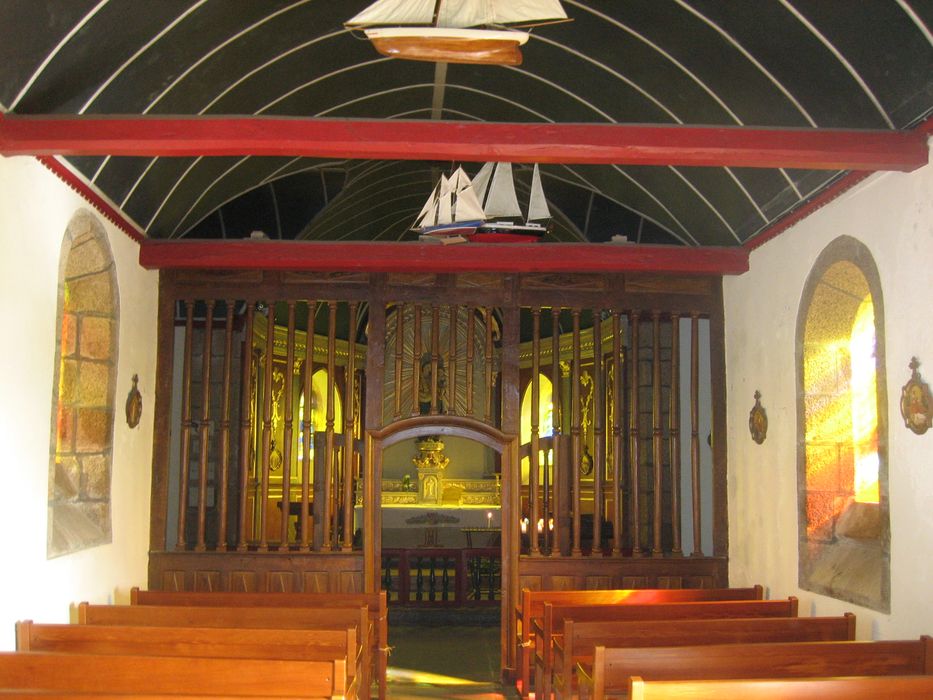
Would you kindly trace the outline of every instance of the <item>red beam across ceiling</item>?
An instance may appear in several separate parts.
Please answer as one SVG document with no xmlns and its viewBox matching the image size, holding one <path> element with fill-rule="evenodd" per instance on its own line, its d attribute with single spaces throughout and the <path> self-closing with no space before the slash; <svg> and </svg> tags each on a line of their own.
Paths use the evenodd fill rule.
<svg viewBox="0 0 933 700">
<path fill-rule="evenodd" d="M 619 244 L 532 243 L 443 245 L 417 242 L 332 242 L 232 240 L 214 241 L 160 241 L 146 240 L 140 244 L 140 264 L 147 269 L 243 269 L 388 272 L 471 272 L 476 271 L 507 272 L 585 272 L 598 273 L 636 271 L 726 275 L 743 273 L 748 270 L 748 251 L 741 248 L 697 248 Z"/>
<path fill-rule="evenodd" d="M 279 117 L 119 117 L 0 115 L 0 151 L 1 155 L 126 156 L 296 156 L 367 159 L 495 161 L 555 163 L 762 167 L 845 170 L 913 170 L 928 163 L 926 135 L 920 131 L 773 129 L 736 127 L 599 124 L 529 124 L 434 121 L 306 119 Z"/>
</svg>

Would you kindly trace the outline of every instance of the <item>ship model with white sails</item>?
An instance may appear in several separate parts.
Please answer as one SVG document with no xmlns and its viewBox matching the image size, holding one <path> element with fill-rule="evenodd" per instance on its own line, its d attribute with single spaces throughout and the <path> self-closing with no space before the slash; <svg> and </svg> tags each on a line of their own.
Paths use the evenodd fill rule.
<svg viewBox="0 0 933 700">
<path fill-rule="evenodd" d="M 431 195 L 419 214 L 412 228 L 422 239 L 446 243 L 467 241 L 493 243 L 504 242 L 537 242 L 548 232 L 551 216 L 543 190 L 538 164 L 534 166 L 527 210 L 523 216 L 516 193 L 511 162 L 493 163 L 485 164 L 472 180 L 459 166 L 449 178 L 442 174 Z"/>
<path fill-rule="evenodd" d="M 343 24 L 350 29 L 361 29 L 378 52 L 389 57 L 423 61 L 499 65 L 520 65 L 522 61 L 521 46 L 527 42 L 529 34 L 519 29 L 569 20 L 558 0 L 415 0 L 378 0 Z"/>
</svg>

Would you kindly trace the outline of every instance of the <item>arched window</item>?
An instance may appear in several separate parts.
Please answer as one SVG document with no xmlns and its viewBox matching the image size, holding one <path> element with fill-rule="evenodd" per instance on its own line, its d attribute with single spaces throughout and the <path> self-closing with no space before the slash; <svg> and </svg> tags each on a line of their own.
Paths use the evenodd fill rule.
<svg viewBox="0 0 933 700">
<path fill-rule="evenodd" d="M 50 474 L 47 556 L 51 558 L 112 541 L 110 497 L 119 307 L 116 273 L 108 239 L 99 221 L 90 212 L 75 213 L 65 232 L 60 259 L 57 324 L 57 336 Z"/>
<path fill-rule="evenodd" d="M 799 583 L 802 588 L 886 612 L 889 608 L 889 527 L 887 494 L 886 413 L 884 370 L 883 306 L 877 270 L 868 249 L 852 238 L 842 236 L 825 249 L 811 271 L 800 305 L 797 334 L 798 408 Z"/>
<path fill-rule="evenodd" d="M 311 408 L 310 412 L 312 432 L 324 432 L 326 428 L 326 407 L 328 389 L 330 382 L 326 369 L 319 369 L 312 374 L 311 391 Z M 334 398 L 334 433 L 343 433 L 343 420 L 342 403 L 340 392 L 335 389 Z M 299 467 L 303 459 L 303 430 L 297 430 L 296 435 L 297 445 L 295 451 Z M 305 394 L 300 394 L 297 416 L 305 416 Z M 292 472 L 292 481 L 300 482 L 301 471 Z M 313 438 L 309 448 L 312 464 L 314 457 L 314 443 Z"/>
<path fill-rule="evenodd" d="M 549 378 L 543 374 L 539 374 L 539 396 L 538 421 L 539 437 L 547 437 L 553 434 L 553 396 L 552 384 Z M 532 385 L 530 380 L 522 396 L 521 410 L 520 441 L 523 445 L 529 443 L 531 439 Z M 530 461 L 528 457 L 524 457 L 521 462 L 522 484 L 529 484 Z M 543 455 L 539 459 L 539 468 L 543 468 L 546 461 L 550 469 L 553 464 L 553 455 Z"/>
</svg>

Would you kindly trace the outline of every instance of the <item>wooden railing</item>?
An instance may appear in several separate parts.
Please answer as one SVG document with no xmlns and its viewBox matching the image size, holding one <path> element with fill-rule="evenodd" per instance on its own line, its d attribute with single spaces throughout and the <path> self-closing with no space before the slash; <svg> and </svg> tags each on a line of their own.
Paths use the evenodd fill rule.
<svg viewBox="0 0 933 700">
<path fill-rule="evenodd" d="M 420 548 L 416 549 L 382 549 L 382 588 L 387 592 L 389 604 L 446 607 L 453 607 L 473 605 L 497 605 L 501 598 L 501 557 L 499 548 Z"/>
</svg>

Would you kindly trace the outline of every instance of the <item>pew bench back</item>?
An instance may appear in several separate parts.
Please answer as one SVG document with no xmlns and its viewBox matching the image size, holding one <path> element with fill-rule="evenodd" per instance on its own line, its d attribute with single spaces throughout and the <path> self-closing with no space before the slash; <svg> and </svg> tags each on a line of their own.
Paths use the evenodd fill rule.
<svg viewBox="0 0 933 700">
<path fill-rule="evenodd" d="M 574 668 L 579 663 L 591 663 L 595 647 L 640 647 L 777 642 L 832 641 L 851 641 L 855 639 L 856 618 L 851 612 L 838 617 L 738 618 L 662 620 L 602 621 L 578 622 L 571 619 L 564 620 L 561 634 L 553 639 L 551 664 L 547 667 L 543 658 L 537 658 L 536 678 L 541 671 L 541 697 L 548 697 L 544 694 L 552 685 L 558 699 L 570 697 L 574 691 Z M 549 670 L 554 674 L 551 684 L 545 685 Z"/>
<path fill-rule="evenodd" d="M 725 600 L 762 600 L 764 587 L 757 585 L 752 587 L 707 589 L 697 588 L 675 589 L 610 589 L 588 590 L 533 590 L 524 588 L 515 609 L 516 625 L 516 657 L 519 670 L 518 687 L 523 696 L 528 695 L 534 655 L 532 650 L 535 621 L 543 617 L 545 604 L 569 605 L 642 605 L 669 602 L 716 601 Z"/>
<path fill-rule="evenodd" d="M 379 683 L 380 697 L 385 697 L 388 650 L 388 632 L 387 595 L 385 591 L 374 593 L 273 592 L 238 591 L 180 591 L 146 590 L 134 586 L 130 592 L 130 605 L 254 607 L 356 607 L 364 605 L 368 607 L 371 621 L 376 630 L 370 654 L 373 664 L 373 674 Z"/>
<path fill-rule="evenodd" d="M 345 687 L 346 669 L 344 660 L 316 661 L 198 658 L 196 662 L 184 657 L 84 654 L 45 652 L 0 652 L 0 682 L 5 689 L 23 691 L 33 690 L 136 694 L 171 694 L 181 690 L 192 694 L 267 697 L 346 698 L 355 697 L 354 689 Z"/>
<path fill-rule="evenodd" d="M 778 677 L 795 677 L 844 676 L 856 670 L 861 675 L 921 675 L 933 673 L 933 638 L 925 636 L 917 640 L 765 643 L 636 648 L 632 647 L 618 648 L 595 647 L 592 665 L 578 664 L 581 696 L 602 700 L 609 693 L 625 693 L 630 678 L 638 676 L 646 680 L 741 679 Z"/>
<path fill-rule="evenodd" d="M 17 651 L 167 656 L 304 660 L 320 660 L 347 659 L 347 674 L 350 681 L 358 674 L 362 656 L 355 626 L 337 630 L 143 626 L 40 624 L 27 620 L 16 623 Z"/>
<path fill-rule="evenodd" d="M 912 699 L 933 697 L 933 675 L 918 676 L 873 676 L 784 679 L 779 678 L 730 680 L 648 681 L 638 677 L 631 678 L 628 690 L 628 700 L 719 700 L 723 698 L 740 698 L 744 700 L 782 700 L 790 697 L 796 700 L 845 700 Z"/>
</svg>

